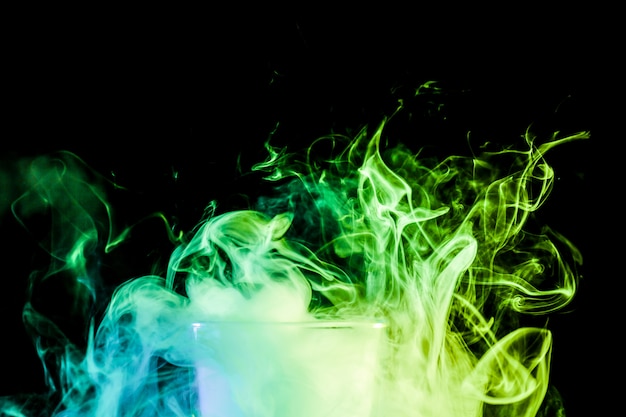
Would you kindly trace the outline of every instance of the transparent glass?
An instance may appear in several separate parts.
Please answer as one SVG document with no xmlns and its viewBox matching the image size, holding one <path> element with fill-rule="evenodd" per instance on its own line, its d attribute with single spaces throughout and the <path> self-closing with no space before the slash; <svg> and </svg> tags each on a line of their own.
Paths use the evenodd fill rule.
<svg viewBox="0 0 626 417">
<path fill-rule="evenodd" d="M 205 417 L 370 417 L 374 415 L 376 404 L 376 379 L 380 363 L 381 348 L 385 327 L 383 323 L 371 321 L 366 322 L 315 321 L 293 323 L 225 322 L 196 323 L 192 326 L 195 343 L 195 363 L 194 382 L 196 397 L 192 399 L 196 410 L 194 416 Z"/>
</svg>

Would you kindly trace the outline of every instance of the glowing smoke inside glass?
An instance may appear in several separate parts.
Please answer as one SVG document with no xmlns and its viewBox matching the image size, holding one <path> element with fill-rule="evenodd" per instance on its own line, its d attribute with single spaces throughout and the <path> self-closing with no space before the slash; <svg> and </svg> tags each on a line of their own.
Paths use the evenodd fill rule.
<svg viewBox="0 0 626 417">
<path fill-rule="evenodd" d="M 52 320 L 27 303 L 23 316 L 43 364 L 54 416 L 186 416 L 195 415 L 258 416 L 536 416 L 548 393 L 552 338 L 548 328 L 520 326 L 520 316 L 551 314 L 571 302 L 577 288 L 576 264 L 581 262 L 580 252 L 564 237 L 546 227 L 540 234 L 524 229 L 529 215 L 540 208 L 549 195 L 555 174 L 543 156 L 553 147 L 588 136 L 587 132 L 539 140 L 526 131 L 523 149 L 488 150 L 472 157 L 452 156 L 439 160 L 423 158 L 403 146 L 385 147 L 385 121 L 371 131 L 365 129 L 352 138 L 328 135 L 300 154 L 266 145 L 270 156 L 253 167 L 275 185 L 273 194 L 260 197 L 250 209 L 217 213 L 218 201 L 208 205 L 207 214 L 189 236 L 169 234 L 177 249 L 172 252 L 166 276 L 131 277 L 116 289 L 101 320 L 95 320 L 90 308 L 98 297 L 98 254 L 113 251 L 132 234 L 132 227 L 116 232 L 113 210 L 95 175 L 76 155 L 66 152 L 34 159 L 28 171 L 30 187 L 12 206 L 16 218 L 31 232 L 31 218 L 44 212 L 52 225 L 50 235 L 41 242 L 52 258 L 46 276 L 32 279 L 31 290 L 60 273 L 67 276 L 76 314 L 89 322 L 87 349 L 76 347 Z M 28 415 L 26 405 L 7 397 L 0 402 L 4 413 L 14 416 Z M 331 149 L 331 155 L 319 157 L 321 149 Z"/>
</svg>

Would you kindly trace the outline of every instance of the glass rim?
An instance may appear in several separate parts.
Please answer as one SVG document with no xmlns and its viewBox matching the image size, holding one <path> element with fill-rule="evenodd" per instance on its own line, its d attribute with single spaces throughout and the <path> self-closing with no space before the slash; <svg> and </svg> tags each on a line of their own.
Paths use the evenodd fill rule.
<svg viewBox="0 0 626 417">
<path fill-rule="evenodd" d="M 378 319 L 344 320 L 333 319 L 333 320 L 322 319 L 318 320 L 294 321 L 264 321 L 242 320 L 214 320 L 196 321 L 190 324 L 194 330 L 213 326 L 234 326 L 279 327 L 297 327 L 308 328 L 331 329 L 339 329 L 360 327 L 371 328 L 386 328 L 387 324 L 383 321 Z"/>
</svg>

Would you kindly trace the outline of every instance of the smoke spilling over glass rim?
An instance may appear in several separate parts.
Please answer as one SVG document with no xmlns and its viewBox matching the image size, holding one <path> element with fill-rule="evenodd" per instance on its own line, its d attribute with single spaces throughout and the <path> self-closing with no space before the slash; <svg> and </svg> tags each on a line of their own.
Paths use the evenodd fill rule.
<svg viewBox="0 0 626 417">
<path fill-rule="evenodd" d="M 52 258 L 47 273 L 32 276 L 31 291 L 62 273 L 69 277 L 78 310 L 89 317 L 85 350 L 73 345 L 58 326 L 28 301 L 23 316 L 45 369 L 54 416 L 126 415 L 130 416 L 222 413 L 210 405 L 220 403 L 231 417 L 289 415 L 308 403 L 313 411 L 326 398 L 341 415 L 420 416 L 534 416 L 558 398 L 548 390 L 552 335 L 545 326 L 526 326 L 523 318 L 552 314 L 570 303 L 576 292 L 581 254 L 567 238 L 546 226 L 538 231 L 527 229 L 528 218 L 543 205 L 552 190 L 555 173 L 544 157 L 554 147 L 590 136 L 585 132 L 539 140 L 528 130 L 523 135 L 523 149 L 482 147 L 470 156 L 453 155 L 439 160 L 423 157 L 403 145 L 385 146 L 385 120 L 372 131 L 365 128 L 353 137 L 329 134 L 300 153 L 266 144 L 269 157 L 252 168 L 274 187 L 272 194 L 259 197 L 248 209 L 218 212 L 219 201 L 208 204 L 205 218 L 187 235 L 167 229 L 174 246 L 165 276 L 148 275 L 130 279 L 115 289 L 101 320 L 88 315 L 100 292 L 97 260 L 101 254 L 122 249 L 134 226 L 118 231 L 105 191 L 107 185 L 77 156 L 65 151 L 32 160 L 25 177 L 29 187 L 12 206 L 14 215 L 27 230 L 34 230 L 33 215 L 47 213 L 53 229 L 41 242 Z M 0 409 L 11 415 L 26 415 L 26 406 L 3 398 Z M 226 400 L 207 394 L 222 377 L 227 381 Z M 366 391 L 376 393 L 376 402 L 339 401 L 341 397 L 357 398 Z M 312 390 L 288 390 L 299 374 Z M 299 332 L 303 330 L 330 330 L 318 338 Z M 365 331 L 347 339 L 340 330 Z M 369 381 L 354 389 L 349 381 Z M 367 379 L 358 364 L 367 363 Z M 323 389 L 334 379 L 333 390 Z"/>
</svg>

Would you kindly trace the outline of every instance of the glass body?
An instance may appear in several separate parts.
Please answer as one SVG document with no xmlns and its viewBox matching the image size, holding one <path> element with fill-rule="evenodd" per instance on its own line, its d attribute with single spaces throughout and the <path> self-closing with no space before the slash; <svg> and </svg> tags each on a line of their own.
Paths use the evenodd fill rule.
<svg viewBox="0 0 626 417">
<path fill-rule="evenodd" d="M 292 323 L 226 322 L 194 323 L 192 327 L 195 344 L 195 399 L 196 416 L 207 417 L 369 417 L 374 415 L 376 404 L 376 384 L 385 325 L 378 322 L 313 321 Z"/>
</svg>

